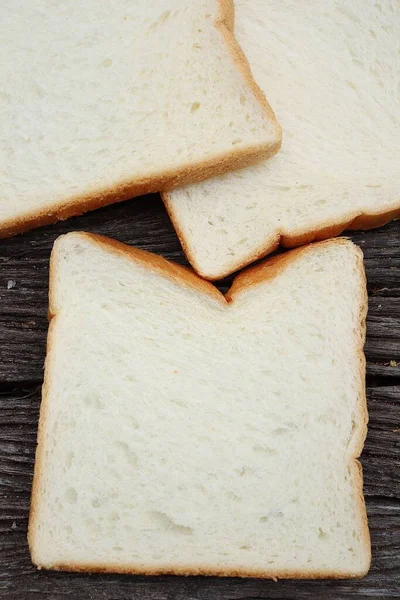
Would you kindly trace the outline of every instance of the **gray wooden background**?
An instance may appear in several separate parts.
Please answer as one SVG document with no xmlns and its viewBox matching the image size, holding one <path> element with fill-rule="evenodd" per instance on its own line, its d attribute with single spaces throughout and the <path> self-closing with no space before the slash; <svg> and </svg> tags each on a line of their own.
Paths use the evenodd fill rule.
<svg viewBox="0 0 400 600">
<path fill-rule="evenodd" d="M 180 600 L 333 599 L 400 598 L 400 221 L 371 232 L 357 232 L 348 234 L 364 251 L 369 293 L 368 333 L 366 346 L 367 366 L 367 386 L 370 420 L 368 437 L 362 459 L 364 469 L 366 498 L 373 545 L 372 569 L 366 579 L 350 581 L 273 581 L 208 578 L 113 576 L 39 572 L 31 565 L 26 540 L 28 514 L 47 326 L 48 261 L 54 238 L 72 229 L 97 232 L 160 254 L 182 263 L 187 263 L 159 197 L 153 196 L 123 203 L 7 240 L 0 240 L 0 599 L 147 600 Z M 223 291 L 230 285 L 227 279 L 218 286 Z"/>
</svg>

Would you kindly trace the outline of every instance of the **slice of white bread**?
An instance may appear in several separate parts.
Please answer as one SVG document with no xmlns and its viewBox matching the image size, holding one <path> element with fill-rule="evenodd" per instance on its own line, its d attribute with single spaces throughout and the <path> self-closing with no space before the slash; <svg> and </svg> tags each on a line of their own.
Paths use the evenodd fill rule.
<svg viewBox="0 0 400 600">
<path fill-rule="evenodd" d="M 283 129 L 283 150 L 268 162 L 197 185 L 186 187 L 164 195 L 165 202 L 189 259 L 196 270 L 208 279 L 217 279 L 272 251 L 279 244 L 290 247 L 336 235 L 346 228 L 368 228 L 380 225 L 400 215 L 400 2 L 396 0 L 325 0 L 311 3 L 305 0 L 236 0 L 235 33 L 248 58 L 256 80 L 266 90 Z"/>
<path fill-rule="evenodd" d="M 97 0 L 55 2 L 48 0 L 3 0 L 0 7 L 2 30 L 0 78 L 4 85 L 0 95 L 0 237 L 137 195 L 157 191 L 185 182 L 195 181 L 261 160 L 279 149 L 281 134 L 272 111 L 252 77 L 246 60 L 231 32 L 233 9 L 232 0 Z"/>
<path fill-rule="evenodd" d="M 358 460 L 366 433 L 367 416 L 364 385 L 364 348 L 366 291 L 361 252 L 350 241 L 339 239 L 306 247 L 270 261 L 238 276 L 226 297 L 192 273 L 158 257 L 97 236 L 73 232 L 57 240 L 52 254 L 50 284 L 50 327 L 29 528 L 29 542 L 33 562 L 41 568 L 157 574 L 165 573 L 271 577 L 351 577 L 366 574 L 370 563 L 370 545 L 362 488 L 362 473 Z"/>
</svg>

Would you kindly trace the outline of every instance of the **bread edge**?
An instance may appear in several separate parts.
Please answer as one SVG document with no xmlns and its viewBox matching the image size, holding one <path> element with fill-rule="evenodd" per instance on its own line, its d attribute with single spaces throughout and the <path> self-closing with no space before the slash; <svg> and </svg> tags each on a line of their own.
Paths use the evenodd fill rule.
<svg viewBox="0 0 400 600">
<path fill-rule="evenodd" d="M 187 268 L 173 263 L 159 256 L 98 235 L 81 232 L 72 232 L 58 238 L 54 245 L 50 260 L 49 326 L 44 380 L 40 410 L 37 442 L 28 529 L 28 543 L 32 561 L 38 568 L 81 572 L 156 575 L 200 575 L 232 577 L 247 577 L 269 579 L 318 579 L 322 578 L 343 579 L 362 577 L 368 573 L 371 561 L 371 547 L 366 508 L 363 493 L 363 478 L 361 465 L 357 459 L 361 454 L 367 432 L 368 415 L 366 398 L 364 345 L 366 334 L 366 320 L 368 300 L 362 250 L 345 238 L 338 238 L 308 245 L 285 254 L 274 257 L 245 271 L 236 277 L 230 289 L 224 297 L 212 284 L 202 280 Z M 354 491 L 357 498 L 362 524 L 367 567 L 356 572 L 349 573 L 330 571 L 309 571 L 311 572 L 285 570 L 217 569 L 213 566 L 195 567 L 190 566 L 153 568 L 146 566 L 131 566 L 103 565 L 87 563 L 59 563 L 48 565 L 42 564 L 35 559 L 35 524 L 39 499 L 40 480 L 44 459 L 44 439 L 47 417 L 48 392 L 51 378 L 51 365 L 48 359 L 57 316 L 55 305 L 54 288 L 54 278 L 57 266 L 57 252 L 61 239 L 68 236 L 83 237 L 102 246 L 112 253 L 128 259 L 171 279 L 176 283 L 186 286 L 205 294 L 223 304 L 231 303 L 242 292 L 279 275 L 285 268 L 302 255 L 314 250 L 316 246 L 339 245 L 350 245 L 357 254 L 357 263 L 361 277 L 360 293 L 359 332 L 356 350 L 360 360 L 360 383 L 361 387 L 358 397 L 358 413 L 361 425 L 358 438 L 353 455 L 349 459 L 349 466 L 352 470 Z"/>
<path fill-rule="evenodd" d="M 257 83 L 253 76 L 250 64 L 234 33 L 235 17 L 235 9 L 234 0 L 218 0 L 220 8 L 220 17 L 216 24 L 217 29 L 219 29 L 221 34 L 224 39 L 227 46 L 230 50 L 236 64 L 260 105 L 264 108 L 264 113 L 275 127 L 275 134 L 278 146 L 273 146 L 276 150 L 268 153 L 268 157 L 272 156 L 280 149 L 282 141 L 282 129 L 273 110 L 260 86 Z"/>
<path fill-rule="evenodd" d="M 178 217 L 175 215 L 168 192 L 162 192 L 161 197 L 171 221 L 174 227 L 183 250 L 193 268 L 200 277 L 209 281 L 217 281 L 226 277 L 269 255 L 280 247 L 290 249 L 338 236 L 346 230 L 374 229 L 385 225 L 393 220 L 400 219 L 400 197 L 398 207 L 385 211 L 373 213 L 358 213 L 342 221 L 330 222 L 323 222 L 316 228 L 303 230 L 291 233 L 285 233 L 277 229 L 273 240 L 253 251 L 245 259 L 238 259 L 231 268 L 212 271 L 204 269 L 198 261 L 187 237 L 181 228 Z"/>
<path fill-rule="evenodd" d="M 117 566 L 103 565 L 87 563 L 83 564 L 73 563 L 58 563 L 50 566 L 39 566 L 38 570 L 44 569 L 48 570 L 100 574 L 115 574 L 132 575 L 155 576 L 167 575 L 182 576 L 196 576 L 242 578 L 271 579 L 277 581 L 281 579 L 300 579 L 304 580 L 327 579 L 337 580 L 350 579 L 356 579 L 364 577 L 368 571 L 361 571 L 358 573 L 338 573 L 334 571 L 317 571 L 313 572 L 293 571 L 266 571 L 247 569 L 232 569 L 230 570 L 218 569 L 213 566 L 194 567 L 188 566 L 177 567 L 153 568 L 145 565 L 132 568 L 128 566 Z"/>
<path fill-rule="evenodd" d="M 280 149 L 282 140 L 282 131 L 273 111 L 261 89 L 255 81 L 246 57 L 233 34 L 234 12 L 234 0 L 215 0 L 220 8 L 214 26 L 219 33 L 238 70 L 242 75 L 246 83 L 263 109 L 265 117 L 275 126 L 275 141 L 268 143 L 216 154 L 209 158 L 172 170 L 162 171 L 151 176 L 122 181 L 110 187 L 93 190 L 83 195 L 66 198 L 50 207 L 37 211 L 29 211 L 24 215 L 0 222 L 0 239 L 10 237 L 19 233 L 85 213 L 85 212 L 143 195 L 154 193 L 202 181 L 235 170 L 249 166 L 273 156 Z"/>
<path fill-rule="evenodd" d="M 164 276 L 185 287 L 188 287 L 204 294 L 215 300 L 223 305 L 227 304 L 225 297 L 213 284 L 201 278 L 190 268 L 171 261 L 157 254 L 140 249 L 99 234 L 84 232 L 70 232 L 60 236 L 55 241 L 52 252 L 50 265 L 50 310 L 52 311 L 55 306 L 55 301 L 52 295 L 52 278 L 53 274 L 56 270 L 56 266 L 58 247 L 65 238 L 82 238 L 104 248 L 113 254 L 134 262 L 148 269 Z"/>
</svg>

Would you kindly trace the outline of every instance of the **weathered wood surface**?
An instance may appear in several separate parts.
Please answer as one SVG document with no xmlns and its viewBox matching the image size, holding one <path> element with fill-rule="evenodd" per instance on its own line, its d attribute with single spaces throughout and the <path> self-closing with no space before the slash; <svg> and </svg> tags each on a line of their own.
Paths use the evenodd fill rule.
<svg viewBox="0 0 400 600">
<path fill-rule="evenodd" d="M 292 599 L 400 598 L 400 221 L 375 231 L 348 234 L 364 250 L 369 294 L 368 336 L 366 346 L 368 395 L 370 419 L 368 436 L 362 458 L 365 480 L 365 488 L 373 545 L 373 564 L 370 574 L 363 580 L 336 582 L 329 581 L 279 582 L 209 578 L 95 576 L 38 572 L 31 566 L 26 540 L 30 492 L 47 327 L 48 260 L 53 241 L 60 234 L 73 230 L 85 230 L 103 234 L 160 254 L 182 263 L 186 263 L 173 229 L 158 197 L 127 202 L 8 240 L 0 240 L 0 598 L 17 599 L 65 598 L 107 600 L 133 599 L 144 600 L 215 600 Z M 227 290 L 230 280 L 219 283 L 220 289 Z"/>
</svg>

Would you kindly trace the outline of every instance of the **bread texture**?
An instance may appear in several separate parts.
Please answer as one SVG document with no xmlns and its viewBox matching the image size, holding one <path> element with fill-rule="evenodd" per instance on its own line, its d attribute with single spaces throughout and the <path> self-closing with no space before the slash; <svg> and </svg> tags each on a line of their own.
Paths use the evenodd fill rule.
<svg viewBox="0 0 400 600">
<path fill-rule="evenodd" d="M 370 228 L 381 225 L 400 215 L 400 3 L 396 0 L 381 1 L 369 0 L 327 0 L 311 3 L 304 0 L 236 0 L 235 33 L 248 58 L 255 78 L 268 94 L 283 130 L 282 151 L 270 160 L 240 171 L 164 194 L 164 201 L 189 259 L 196 271 L 207 279 L 218 279 L 267 254 L 279 246 L 292 247 L 337 235 L 346 228 Z"/>
<path fill-rule="evenodd" d="M 0 79 L 7 83 L 0 95 L 0 161 L 1 167 L 0 236 L 6 236 L 116 201 L 202 179 L 253 163 L 274 154 L 280 146 L 281 132 L 271 109 L 252 77 L 248 64 L 231 31 L 233 16 L 233 0 L 136 0 L 96 0 L 55 2 L 48 0 L 5 0 L 1 5 L 3 59 L 0 66 Z"/>
<path fill-rule="evenodd" d="M 362 489 L 362 470 L 357 460 L 366 435 L 365 364 L 363 352 L 366 310 L 366 290 L 361 251 L 344 238 L 312 245 L 269 261 L 238 276 L 226 297 L 189 271 L 150 254 L 91 234 L 71 233 L 56 240 L 51 259 L 50 286 L 50 324 L 28 535 L 32 561 L 40 568 L 78 571 L 286 578 L 354 577 L 366 574 L 370 563 L 370 543 Z"/>
</svg>

